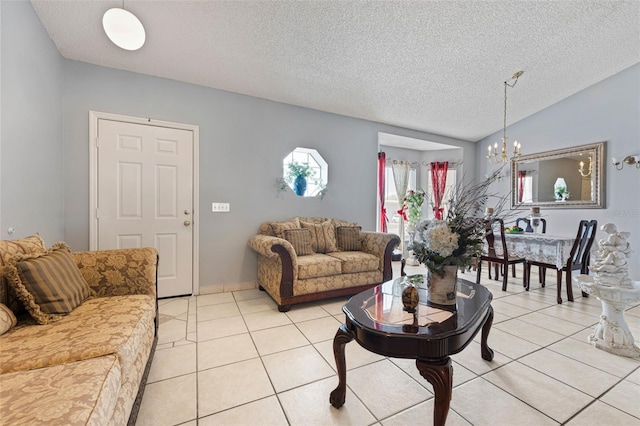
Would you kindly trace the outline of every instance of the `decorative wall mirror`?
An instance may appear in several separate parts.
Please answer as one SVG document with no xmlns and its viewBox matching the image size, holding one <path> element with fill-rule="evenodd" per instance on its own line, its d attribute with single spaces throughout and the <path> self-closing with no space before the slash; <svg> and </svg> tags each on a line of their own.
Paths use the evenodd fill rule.
<svg viewBox="0 0 640 426">
<path fill-rule="evenodd" d="M 605 141 L 592 144 L 522 156 L 517 160 L 511 161 L 511 208 L 528 208 L 533 205 L 547 209 L 552 208 L 604 208 L 604 155 Z"/>
<path fill-rule="evenodd" d="M 318 195 L 322 196 L 328 181 L 328 165 L 321 155 L 314 149 L 297 147 L 283 159 L 283 179 L 296 195 L 307 197 L 314 197 Z"/>
</svg>

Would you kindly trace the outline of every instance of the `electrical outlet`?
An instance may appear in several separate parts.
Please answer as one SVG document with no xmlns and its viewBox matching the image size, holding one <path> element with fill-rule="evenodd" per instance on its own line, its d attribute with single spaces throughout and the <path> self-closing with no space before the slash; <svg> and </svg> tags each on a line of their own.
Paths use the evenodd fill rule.
<svg viewBox="0 0 640 426">
<path fill-rule="evenodd" d="M 228 203 L 212 203 L 212 212 L 229 212 L 230 210 L 230 204 Z"/>
</svg>

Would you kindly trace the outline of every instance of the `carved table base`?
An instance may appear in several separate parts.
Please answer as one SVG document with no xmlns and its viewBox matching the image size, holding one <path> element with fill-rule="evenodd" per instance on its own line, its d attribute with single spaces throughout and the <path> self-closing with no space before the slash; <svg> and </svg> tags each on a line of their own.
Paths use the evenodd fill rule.
<svg viewBox="0 0 640 426">
<path fill-rule="evenodd" d="M 416 365 L 419 372 L 433 386 L 435 398 L 434 407 L 434 426 L 445 426 L 452 396 L 453 368 L 449 355 L 441 358 L 433 359 L 416 358 Z M 333 407 L 340 408 L 345 403 L 346 391 L 346 374 L 345 345 L 355 338 L 354 332 L 350 330 L 347 325 L 342 324 L 334 337 L 333 348 L 339 382 L 337 387 L 330 393 L 330 402 Z M 488 346 L 487 341 L 493 319 L 493 308 L 489 306 L 488 311 L 482 324 L 481 345 L 481 357 L 489 362 L 493 359 L 494 353 Z"/>
</svg>

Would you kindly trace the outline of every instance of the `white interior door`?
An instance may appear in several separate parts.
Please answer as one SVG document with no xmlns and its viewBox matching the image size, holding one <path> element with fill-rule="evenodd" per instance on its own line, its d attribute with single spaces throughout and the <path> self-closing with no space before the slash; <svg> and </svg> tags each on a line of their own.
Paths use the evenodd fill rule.
<svg viewBox="0 0 640 426">
<path fill-rule="evenodd" d="M 97 147 L 98 165 L 97 193 L 98 249 L 154 247 L 158 250 L 160 258 L 158 272 L 158 298 L 193 294 L 193 131 L 104 119 L 99 119 Z"/>
</svg>

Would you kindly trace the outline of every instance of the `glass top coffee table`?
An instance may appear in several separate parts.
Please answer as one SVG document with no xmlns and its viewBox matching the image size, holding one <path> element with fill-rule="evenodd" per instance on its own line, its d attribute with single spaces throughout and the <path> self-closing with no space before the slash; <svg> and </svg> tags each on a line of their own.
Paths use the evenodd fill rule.
<svg viewBox="0 0 640 426">
<path fill-rule="evenodd" d="M 490 362 L 493 358 L 493 351 L 487 346 L 487 339 L 493 321 L 492 294 L 484 286 L 458 278 L 456 304 L 452 306 L 434 305 L 427 301 L 427 275 L 410 275 L 387 282 L 353 296 L 344 306 L 345 322 L 338 330 L 334 339 L 333 347 L 339 379 L 338 387 L 330 393 L 330 403 L 338 409 L 345 403 L 346 381 L 345 345 L 354 339 L 364 348 L 375 353 L 391 357 L 416 359 L 416 365 L 421 375 L 432 384 L 435 396 L 434 413 L 434 425 L 444 425 L 448 414 L 452 391 L 452 381 L 453 369 L 450 356 L 463 350 L 481 329 L 481 357 Z M 401 292 L 410 281 L 418 288 L 419 302 L 415 313 L 408 313 L 403 307 Z"/>
</svg>

